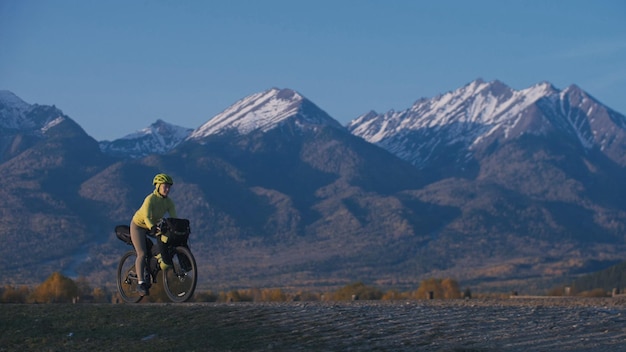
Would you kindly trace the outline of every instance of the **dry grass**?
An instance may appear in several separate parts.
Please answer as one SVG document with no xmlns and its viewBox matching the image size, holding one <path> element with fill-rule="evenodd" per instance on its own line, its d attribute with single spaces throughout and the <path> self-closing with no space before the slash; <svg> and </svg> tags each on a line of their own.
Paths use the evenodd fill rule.
<svg viewBox="0 0 626 352">
<path fill-rule="evenodd" d="M 618 351 L 626 340 L 626 301 L 614 298 L 591 299 L 569 298 L 499 299 L 466 300 L 325 302 L 255 303 L 233 303 L 148 304 L 126 305 L 94 304 L 0 305 L 0 351 L 70 351 L 74 350 L 99 351 L 121 350 L 135 351 L 353 351 Z"/>
</svg>

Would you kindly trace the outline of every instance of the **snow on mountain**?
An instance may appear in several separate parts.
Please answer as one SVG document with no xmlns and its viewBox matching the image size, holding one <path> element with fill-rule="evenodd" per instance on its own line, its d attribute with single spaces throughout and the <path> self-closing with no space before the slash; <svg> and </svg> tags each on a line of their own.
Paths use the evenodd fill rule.
<svg viewBox="0 0 626 352">
<path fill-rule="evenodd" d="M 57 125 L 61 124 L 65 119 L 62 115 L 58 117 L 51 120 L 47 123 L 41 128 L 42 132 L 45 132 Z"/>
<path fill-rule="evenodd" d="M 0 90 L 0 114 L 4 115 L 5 112 L 14 111 L 12 112 L 22 113 L 30 108 L 30 104 L 28 104 L 11 92 L 6 90 Z"/>
<path fill-rule="evenodd" d="M 559 94 L 557 99 L 552 102 L 556 111 L 562 116 L 564 116 L 571 129 L 575 131 L 582 144 L 589 148 L 594 146 L 598 146 L 602 149 L 610 148 L 611 143 L 615 141 L 616 134 L 624 134 L 626 130 L 626 117 L 608 108 L 574 84 L 565 89 Z"/>
<path fill-rule="evenodd" d="M 540 97 L 542 93 L 552 88 L 547 84 L 541 84 L 523 91 L 514 91 L 498 81 L 487 83 L 477 80 L 462 88 L 431 99 L 420 99 L 410 109 L 398 112 L 393 111 L 380 115 L 374 112 L 363 115 L 352 121 L 348 125 L 348 129 L 353 133 L 362 137 L 371 142 L 378 143 L 388 137 L 407 130 L 413 130 L 439 128 L 455 124 L 463 124 L 475 131 L 470 135 L 459 134 L 459 138 L 471 140 L 489 130 L 488 126 L 500 125 L 504 123 L 507 131 L 518 123 L 520 111 L 526 108 Z"/>
<path fill-rule="evenodd" d="M 178 126 L 167 123 L 159 119 L 154 123 L 148 127 L 113 141 L 103 141 L 99 142 L 100 148 L 104 153 L 109 155 L 136 158 L 142 157 L 151 154 L 165 154 L 177 146 L 189 136 L 193 129 Z"/>
<path fill-rule="evenodd" d="M 60 110 L 54 107 L 28 104 L 11 92 L 6 90 L 0 90 L 0 128 L 17 131 L 38 134 L 44 133 L 49 129 L 67 119 Z"/>
<path fill-rule="evenodd" d="M 148 128 L 136 132 L 114 141 L 99 141 L 101 150 L 111 156 L 138 158 L 151 154 L 165 154 L 176 147 L 185 140 L 200 141 L 208 136 L 230 132 L 236 132 L 240 134 L 247 134 L 258 130 L 266 132 L 288 121 L 292 121 L 300 128 L 314 128 L 322 125 L 326 125 L 341 129 L 346 129 L 322 110 L 294 90 L 273 88 L 263 92 L 253 94 L 240 100 L 195 130 L 172 125 L 159 120 Z"/>
<path fill-rule="evenodd" d="M 0 127 L 8 129 L 13 129 L 32 128 L 34 124 L 25 117 L 26 113 L 30 108 L 30 104 L 28 104 L 9 91 L 4 90 L 0 92 Z"/>
<path fill-rule="evenodd" d="M 578 140 L 586 148 L 590 148 L 599 142 L 597 132 L 602 127 L 614 131 L 613 127 L 625 125 L 623 116 L 609 110 L 576 86 L 571 86 L 561 92 L 546 81 L 522 90 L 514 90 L 499 81 L 485 82 L 479 79 L 457 90 L 429 99 L 420 99 L 409 109 L 397 112 L 392 110 L 382 115 L 372 111 L 357 118 L 347 125 L 348 130 L 370 142 L 377 144 L 417 166 L 424 166 L 436 149 L 456 145 L 468 151 L 483 142 L 498 138 L 514 138 L 526 133 L 543 134 L 558 127 Z M 612 127 L 606 127 L 608 121 L 613 121 Z M 596 128 L 592 129 L 589 124 L 595 124 Z M 603 119 L 604 115 L 613 117 Z M 604 136 L 606 140 L 611 138 Z"/>
<path fill-rule="evenodd" d="M 256 131 L 268 131 L 280 125 L 286 121 L 291 120 L 295 122 L 297 126 L 303 128 L 327 125 L 342 129 L 344 128 L 339 123 L 319 108 L 294 90 L 274 88 L 245 97 L 214 117 L 194 131 L 188 138 L 192 140 L 199 140 L 211 135 L 220 134 L 233 131 L 240 134 L 246 134 Z"/>
</svg>

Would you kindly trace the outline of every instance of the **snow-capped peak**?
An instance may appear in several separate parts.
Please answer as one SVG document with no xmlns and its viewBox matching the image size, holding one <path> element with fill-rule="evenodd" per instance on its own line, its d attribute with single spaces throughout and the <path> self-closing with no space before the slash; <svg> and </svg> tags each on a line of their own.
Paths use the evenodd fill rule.
<svg viewBox="0 0 626 352">
<path fill-rule="evenodd" d="M 152 154 L 165 154 L 177 146 L 189 136 L 193 129 L 183 127 L 170 124 L 159 119 L 148 127 L 135 132 L 113 141 L 103 141 L 99 142 L 100 148 L 104 153 L 115 156 L 137 158 Z"/>
<path fill-rule="evenodd" d="M 465 130 L 474 126 L 490 126 L 510 117 L 506 113 L 510 107 L 517 104 L 522 94 L 513 90 L 499 81 L 485 82 L 479 79 L 457 90 L 443 94 L 431 99 L 420 99 L 409 109 L 402 111 L 392 111 L 375 117 L 371 112 L 356 119 L 348 124 L 348 129 L 353 133 L 373 143 L 378 143 L 390 136 L 401 132 L 404 133 L 411 130 L 432 129 L 454 124 Z M 472 138 L 465 133 L 465 138 Z"/>
<path fill-rule="evenodd" d="M 25 132 L 37 135 L 45 133 L 51 128 L 59 124 L 68 118 L 63 115 L 62 111 L 53 106 L 40 105 L 34 104 L 32 105 L 27 103 L 10 91 L 4 90 L 0 90 L 0 129 L 5 129 L 15 131 Z"/>
<path fill-rule="evenodd" d="M 339 128 L 343 128 L 340 124 L 297 92 L 290 89 L 283 89 L 273 88 L 262 92 L 250 95 L 240 100 L 198 128 L 190 135 L 189 139 L 200 139 L 212 135 L 234 131 L 240 134 L 247 134 L 254 131 L 269 131 L 294 116 L 299 116 L 301 125 L 332 125 Z"/>
<path fill-rule="evenodd" d="M 190 133 L 193 129 L 183 127 L 170 124 L 160 119 L 159 118 L 156 122 L 145 128 L 125 136 L 121 139 L 130 140 L 142 138 L 146 136 L 157 136 L 161 138 L 166 137 L 176 140 L 182 140 L 188 137 Z"/>
<path fill-rule="evenodd" d="M 535 85 L 527 89 L 519 91 L 514 90 L 499 81 L 487 82 L 478 79 L 463 87 L 431 99 L 419 99 L 410 109 L 398 112 L 393 111 L 377 116 L 371 113 L 363 115 L 349 123 L 347 127 L 355 134 L 375 143 L 379 142 L 388 136 L 403 131 L 425 129 L 430 129 L 454 124 L 471 128 L 479 127 L 480 134 L 485 133 L 484 128 L 496 125 L 512 127 L 516 126 L 519 113 L 538 100 L 557 91 L 552 85 L 546 82 Z M 465 134 L 467 138 L 477 137 Z"/>
<path fill-rule="evenodd" d="M 613 125 L 622 128 L 624 119 L 621 115 L 607 112 L 606 108 L 575 86 L 571 86 L 561 92 L 548 82 L 542 82 L 522 90 L 515 90 L 498 81 L 486 82 L 479 79 L 459 89 L 428 99 L 420 99 L 409 109 L 402 111 L 390 111 L 384 114 L 367 113 L 350 122 L 347 126 L 350 132 L 382 147 L 418 166 L 425 165 L 435 148 L 463 148 L 468 151 L 496 138 L 514 138 L 526 133 L 543 135 L 550 131 L 558 130 L 577 139 L 583 148 L 591 148 L 599 142 L 601 148 L 607 148 L 611 137 L 607 137 Z"/>
</svg>

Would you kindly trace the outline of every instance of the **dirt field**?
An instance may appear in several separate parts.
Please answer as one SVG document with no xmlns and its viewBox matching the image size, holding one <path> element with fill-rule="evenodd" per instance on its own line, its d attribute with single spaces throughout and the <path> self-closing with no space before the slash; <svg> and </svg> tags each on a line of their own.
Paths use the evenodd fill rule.
<svg viewBox="0 0 626 352">
<path fill-rule="evenodd" d="M 216 303 L 111 305 L 101 304 L 0 305 L 0 351 L 36 350 L 47 351 L 107 351 L 111 350 L 182 351 L 511 351 L 626 351 L 626 300 L 619 298 L 588 299 L 568 298 L 548 298 L 536 299 L 518 298 L 497 300 L 396 301 L 255 303 Z"/>
</svg>

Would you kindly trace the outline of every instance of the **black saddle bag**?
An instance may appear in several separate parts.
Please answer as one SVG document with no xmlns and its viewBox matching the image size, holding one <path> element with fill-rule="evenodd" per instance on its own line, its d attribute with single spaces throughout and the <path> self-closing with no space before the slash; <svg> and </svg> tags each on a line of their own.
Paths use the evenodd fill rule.
<svg viewBox="0 0 626 352">
<path fill-rule="evenodd" d="M 127 225 L 118 225 L 115 227 L 115 231 L 117 238 L 129 245 L 132 245 L 132 241 L 130 235 L 130 227 Z"/>
</svg>

